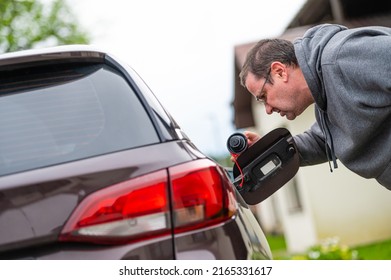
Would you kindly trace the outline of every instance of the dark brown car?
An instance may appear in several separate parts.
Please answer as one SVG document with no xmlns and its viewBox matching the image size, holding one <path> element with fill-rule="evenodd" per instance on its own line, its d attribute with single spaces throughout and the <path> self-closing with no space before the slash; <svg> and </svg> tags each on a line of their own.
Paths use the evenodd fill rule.
<svg viewBox="0 0 391 280">
<path fill-rule="evenodd" d="M 233 186 L 224 169 L 199 151 L 156 99 L 149 89 L 132 69 L 106 53 L 86 46 L 68 46 L 55 48 L 19 52 L 0 55 L 0 258 L 5 259 L 239 259 L 271 259 L 270 250 L 261 228 L 246 204 Z"/>
</svg>

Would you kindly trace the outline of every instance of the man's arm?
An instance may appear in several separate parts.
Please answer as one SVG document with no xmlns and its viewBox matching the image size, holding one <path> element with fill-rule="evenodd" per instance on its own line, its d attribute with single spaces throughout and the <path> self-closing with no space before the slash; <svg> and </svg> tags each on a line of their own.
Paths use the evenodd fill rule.
<svg viewBox="0 0 391 280">
<path fill-rule="evenodd" d="M 295 135 L 294 138 L 299 151 L 300 161 L 300 166 L 305 166 L 318 164 L 322 163 L 327 162 L 327 156 L 325 150 L 325 141 L 321 129 L 316 121 L 308 130 L 301 134 Z"/>
</svg>

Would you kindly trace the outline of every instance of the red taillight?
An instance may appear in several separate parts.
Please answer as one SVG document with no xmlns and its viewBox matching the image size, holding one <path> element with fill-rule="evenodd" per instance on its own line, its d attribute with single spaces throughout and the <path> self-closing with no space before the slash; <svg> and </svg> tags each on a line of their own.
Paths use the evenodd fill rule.
<svg viewBox="0 0 391 280">
<path fill-rule="evenodd" d="M 231 185 L 222 170 L 212 162 L 205 160 L 200 160 L 170 168 L 170 175 L 172 187 L 174 229 L 176 233 L 182 232 L 215 224 L 232 217 L 236 208 L 234 194 Z"/>
<path fill-rule="evenodd" d="M 114 244 L 127 243 L 143 239 L 170 234 L 173 227 L 175 233 L 183 232 L 219 223 L 232 217 L 236 208 L 232 186 L 222 170 L 212 162 L 208 160 L 199 160 L 176 166 L 169 169 L 169 177 L 166 170 L 160 171 L 120 183 L 91 194 L 80 204 L 63 228 L 60 240 L 65 241 L 72 241 L 91 242 L 103 244 Z"/>
<path fill-rule="evenodd" d="M 66 241 L 84 241 L 98 243 L 125 243 L 131 240 L 147 238 L 151 236 L 161 235 L 169 233 L 171 228 L 169 214 L 169 207 L 167 185 L 167 171 L 160 171 L 123 182 L 93 193 L 84 200 L 75 211 L 64 227 L 59 240 Z"/>
</svg>

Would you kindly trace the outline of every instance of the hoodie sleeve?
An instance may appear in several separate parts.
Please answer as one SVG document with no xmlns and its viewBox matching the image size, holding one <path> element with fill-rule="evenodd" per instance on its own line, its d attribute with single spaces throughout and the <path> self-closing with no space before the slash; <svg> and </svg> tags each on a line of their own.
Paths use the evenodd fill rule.
<svg viewBox="0 0 391 280">
<path fill-rule="evenodd" d="M 326 162 L 328 159 L 324 148 L 325 146 L 325 142 L 323 134 L 319 125 L 316 121 L 308 130 L 303 133 L 294 136 L 294 140 L 297 146 L 299 152 L 300 160 L 300 166 L 305 166 L 317 164 Z"/>
</svg>

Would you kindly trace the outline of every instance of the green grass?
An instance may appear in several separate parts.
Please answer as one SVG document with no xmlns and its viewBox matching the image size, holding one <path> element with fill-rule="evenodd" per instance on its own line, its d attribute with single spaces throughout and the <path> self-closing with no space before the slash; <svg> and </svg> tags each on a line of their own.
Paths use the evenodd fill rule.
<svg viewBox="0 0 391 280">
<path fill-rule="evenodd" d="M 286 256 L 288 255 L 286 251 L 286 244 L 285 239 L 283 235 L 267 235 L 266 237 L 268 241 L 274 259 L 284 259 L 288 258 Z"/>
<path fill-rule="evenodd" d="M 320 252 L 320 259 L 350 259 L 353 255 L 359 259 L 368 260 L 391 260 L 391 239 L 383 241 L 361 246 L 351 247 L 343 246 L 338 243 L 333 245 L 327 245 L 330 247 L 326 248 L 326 252 L 321 252 L 323 247 L 319 245 L 308 249 L 307 251 L 318 252 Z M 267 235 L 266 237 L 269 243 L 273 256 L 274 260 L 291 259 L 306 259 L 309 257 L 306 251 L 301 254 L 293 255 L 289 255 L 286 250 L 286 244 L 285 239 L 283 235 Z"/>
<path fill-rule="evenodd" d="M 391 240 L 387 240 L 385 241 L 379 242 L 364 246 L 360 246 L 354 247 L 352 249 L 357 251 L 359 256 L 361 259 L 370 260 L 391 260 Z"/>
<path fill-rule="evenodd" d="M 285 239 L 283 235 L 268 235 L 266 237 L 270 246 L 272 250 L 277 251 L 284 250 L 285 252 L 286 248 L 286 244 Z"/>
</svg>

